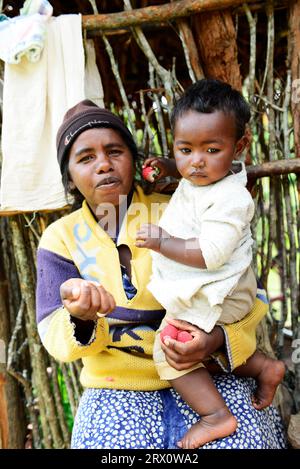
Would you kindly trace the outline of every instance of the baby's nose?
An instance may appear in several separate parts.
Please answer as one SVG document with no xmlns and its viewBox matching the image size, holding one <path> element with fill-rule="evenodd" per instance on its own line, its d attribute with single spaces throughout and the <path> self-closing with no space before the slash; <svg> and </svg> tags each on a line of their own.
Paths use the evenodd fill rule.
<svg viewBox="0 0 300 469">
<path fill-rule="evenodd" d="M 204 155 L 202 153 L 198 153 L 194 156 L 192 165 L 195 167 L 201 168 L 205 166 L 205 162 Z"/>
</svg>

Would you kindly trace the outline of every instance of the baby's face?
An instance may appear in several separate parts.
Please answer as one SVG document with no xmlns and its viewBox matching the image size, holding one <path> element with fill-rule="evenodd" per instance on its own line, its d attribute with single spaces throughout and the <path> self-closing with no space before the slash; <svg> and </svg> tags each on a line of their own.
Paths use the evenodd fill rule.
<svg viewBox="0 0 300 469">
<path fill-rule="evenodd" d="M 230 114 L 226 114 L 222 111 L 218 111 L 208 114 L 190 110 L 177 119 L 174 132 L 174 154 L 178 170 L 183 178 L 187 179 L 195 185 L 205 186 L 215 182 L 223 178 L 229 173 L 233 159 L 241 152 L 241 141 L 237 142 L 235 118 Z"/>
</svg>

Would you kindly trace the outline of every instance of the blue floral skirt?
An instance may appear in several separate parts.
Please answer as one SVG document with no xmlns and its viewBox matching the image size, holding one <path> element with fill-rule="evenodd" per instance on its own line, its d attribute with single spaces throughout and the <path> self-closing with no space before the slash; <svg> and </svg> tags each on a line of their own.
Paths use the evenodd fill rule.
<svg viewBox="0 0 300 469">
<path fill-rule="evenodd" d="M 172 388 L 160 391 L 134 391 L 88 388 L 83 393 L 74 424 L 71 447 L 78 449 L 169 449 L 178 448 L 176 443 L 191 426 L 200 418 L 180 397 Z M 272 406 L 259 412 L 252 406 L 251 397 L 255 388 L 255 381 L 250 378 L 238 378 L 233 375 L 216 375 L 213 379 L 218 390 L 222 395 L 227 405 L 238 421 L 238 427 L 235 433 L 225 438 L 210 442 L 204 445 L 202 449 L 282 449 L 286 448 L 285 434 L 281 420 L 276 409 Z"/>
</svg>

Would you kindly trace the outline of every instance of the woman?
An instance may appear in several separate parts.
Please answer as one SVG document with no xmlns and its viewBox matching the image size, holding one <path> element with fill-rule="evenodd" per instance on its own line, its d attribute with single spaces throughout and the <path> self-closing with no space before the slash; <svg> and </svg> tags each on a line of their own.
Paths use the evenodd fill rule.
<svg viewBox="0 0 300 469">
<path fill-rule="evenodd" d="M 164 310 L 146 288 L 151 272 L 151 258 L 149 252 L 135 246 L 137 229 L 144 223 L 157 223 L 161 212 L 169 200 L 168 196 L 159 194 L 145 195 L 141 187 L 134 185 L 134 166 L 137 159 L 137 149 L 130 133 L 118 117 L 86 100 L 68 110 L 57 136 L 58 158 L 66 190 L 72 193 L 77 201 L 83 200 L 82 208 L 50 225 L 42 236 L 38 253 L 37 310 L 40 336 L 48 352 L 60 361 L 84 360 L 81 381 L 85 388 L 75 420 L 72 438 L 72 448 L 150 448 L 161 449 L 176 448 L 176 443 L 185 432 L 198 418 L 169 386 L 168 382 L 159 380 L 152 358 L 152 349 L 155 332 L 164 314 Z M 258 298 L 252 311 L 243 321 L 223 328 L 216 327 L 200 341 L 196 326 L 191 331 L 194 338 L 188 345 L 170 340 L 168 346 L 163 345 L 169 363 L 177 369 L 185 369 L 213 354 L 218 363 L 229 369 L 243 363 L 255 348 L 255 327 L 268 308 L 262 299 Z M 215 379 L 216 386 L 240 424 L 234 435 L 205 445 L 204 448 L 284 448 L 285 444 L 280 419 L 273 407 L 258 413 L 251 404 L 253 381 L 220 374 Z M 185 328 L 185 324 L 177 323 L 178 327 Z"/>
</svg>

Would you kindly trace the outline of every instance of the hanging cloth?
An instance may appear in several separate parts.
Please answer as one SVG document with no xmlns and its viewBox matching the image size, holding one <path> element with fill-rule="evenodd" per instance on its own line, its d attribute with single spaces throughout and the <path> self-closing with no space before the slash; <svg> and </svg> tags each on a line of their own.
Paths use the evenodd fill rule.
<svg viewBox="0 0 300 469">
<path fill-rule="evenodd" d="M 4 62 L 12 64 L 20 63 L 22 57 L 25 55 L 29 61 L 34 62 L 39 60 L 44 46 L 46 31 L 46 23 L 53 12 L 53 8 L 47 0 L 26 0 L 23 7 L 20 11 L 20 15 L 13 18 L 9 18 L 4 15 L 0 15 L 0 57 Z"/>
<path fill-rule="evenodd" d="M 103 94 L 100 76 L 94 60 L 93 51 L 89 53 L 86 62 L 88 66 L 86 75 L 82 30 L 81 15 L 70 14 L 52 18 L 47 22 L 47 32 L 44 49 L 38 62 L 31 63 L 24 56 L 18 65 L 5 64 L 3 99 L 2 149 L 3 156 L 0 195 L 1 210 L 12 211 L 12 210 L 29 211 L 60 208 L 66 205 L 65 197 L 56 156 L 56 133 L 66 111 L 84 98 L 96 99 L 103 107 Z M 88 88 L 85 93 L 85 81 L 92 82 L 97 89 Z M 94 79 L 88 78 L 92 72 Z"/>
</svg>

